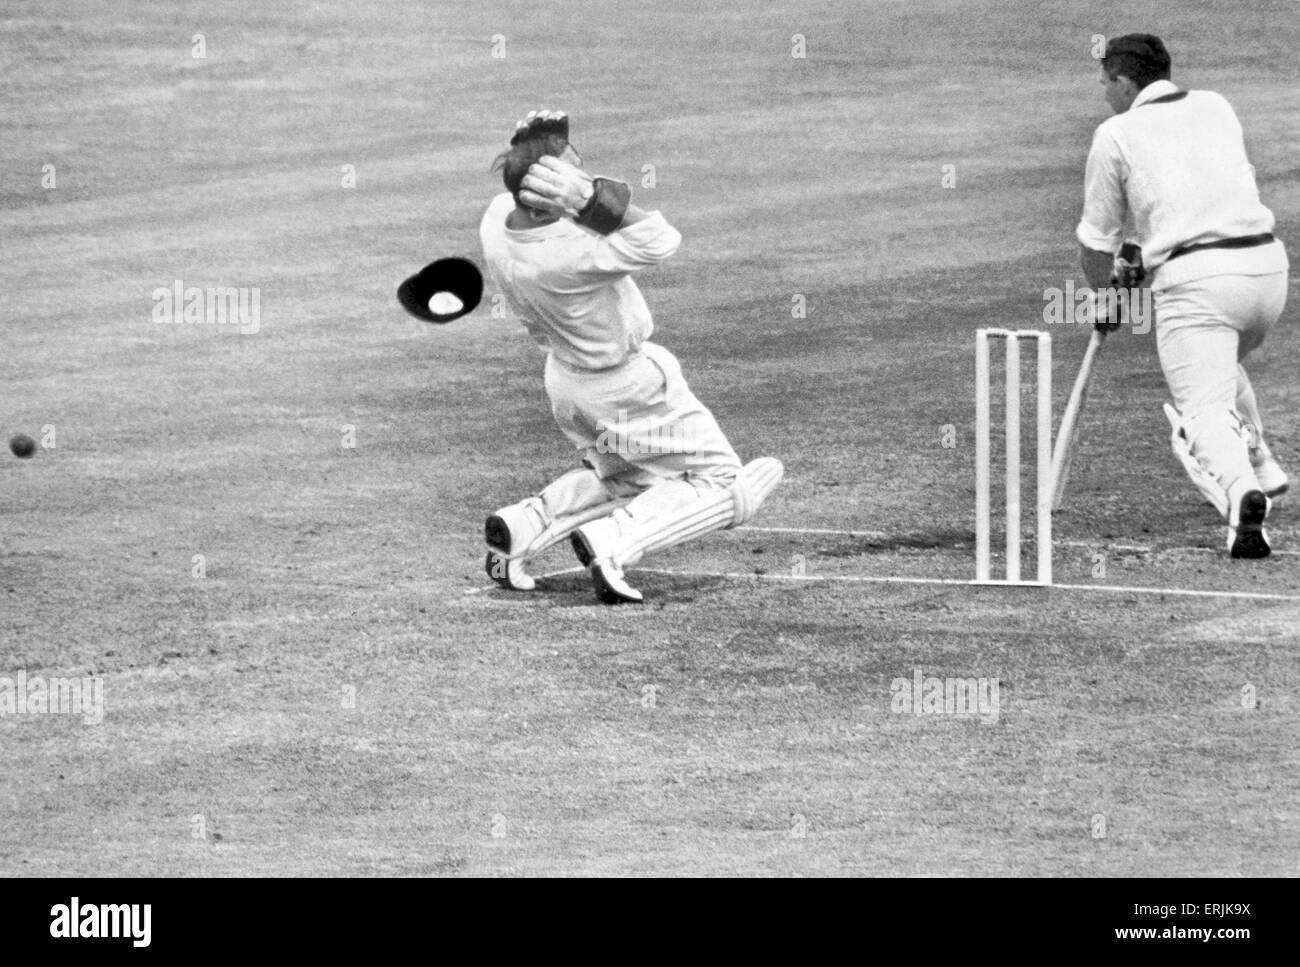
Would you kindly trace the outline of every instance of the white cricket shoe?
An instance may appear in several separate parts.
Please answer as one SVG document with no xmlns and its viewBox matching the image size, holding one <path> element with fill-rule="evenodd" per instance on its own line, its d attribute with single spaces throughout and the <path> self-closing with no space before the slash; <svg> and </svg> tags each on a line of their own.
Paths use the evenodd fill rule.
<svg viewBox="0 0 1300 967">
<path fill-rule="evenodd" d="M 1269 508 L 1269 500 L 1261 490 L 1250 490 L 1243 494 L 1239 500 L 1233 504 L 1229 518 L 1227 543 L 1232 558 L 1261 559 L 1270 556 L 1271 547 L 1263 527 Z"/>
<path fill-rule="evenodd" d="M 622 570 L 612 562 L 612 556 L 619 532 L 617 524 L 608 517 L 589 522 L 571 533 L 571 543 L 576 556 L 581 564 L 590 569 L 594 589 L 599 600 L 604 604 L 642 603 L 644 599 L 640 591 L 628 584 Z"/>
<path fill-rule="evenodd" d="M 622 570 L 609 563 L 602 564 L 598 562 L 592 566 L 591 572 L 593 585 L 599 600 L 604 604 L 642 603 L 644 599 L 642 593 L 628 584 Z"/>
</svg>

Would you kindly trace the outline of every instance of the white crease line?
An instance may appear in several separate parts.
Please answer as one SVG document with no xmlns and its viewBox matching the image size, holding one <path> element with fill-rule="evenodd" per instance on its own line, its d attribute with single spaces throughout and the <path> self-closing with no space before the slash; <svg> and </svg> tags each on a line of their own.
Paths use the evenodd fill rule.
<svg viewBox="0 0 1300 967">
<path fill-rule="evenodd" d="M 654 573 L 736 578 L 741 577 L 765 577 L 770 580 L 830 580 L 878 583 L 914 583 L 972 585 L 976 582 L 956 579 L 933 579 L 894 577 L 861 577 L 851 576 L 801 577 L 793 575 L 775 575 L 765 576 L 724 572 L 678 572 L 663 570 L 636 568 Z M 1101 548 L 1138 553 L 1170 553 L 1179 551 L 1213 553 L 1218 553 L 1218 549 L 1201 547 L 1174 547 L 1158 550 L 1149 546 L 1061 540 L 1053 542 L 1055 546 L 1095 549 Z M 807 528 L 742 526 L 732 529 L 739 532 L 813 534 L 854 537 L 889 538 L 886 532 Z M 1195 591 L 1180 589 L 1160 589 L 1162 593 L 1225 597 L 1258 598 L 1269 600 L 1300 600 L 1300 596 L 1262 595 L 1250 592 L 1229 592 Z M 1152 588 L 1124 588 L 1096 585 L 1072 585 L 1054 584 L 1056 588 L 1087 590 L 1125 590 L 1137 593 L 1157 593 Z M 534 576 L 541 579 L 585 572 L 585 568 L 575 567 Z M 465 590 L 464 595 L 474 595 L 493 590 L 498 586 L 494 584 Z M 1300 556 L 1300 551 L 1274 550 L 1271 555 Z"/>
<path fill-rule="evenodd" d="M 798 582 L 904 584 L 979 587 L 985 586 L 971 580 L 886 576 L 833 575 L 821 576 L 725 572 L 687 571 L 637 567 L 630 571 L 680 577 L 697 577 Z M 1132 586 L 1053 584 L 1051 588 L 1061 590 L 1165 595 L 1252 600 L 1285 601 L 1300 601 L 1300 595 L 1248 592 L 1217 591 L 1175 588 L 1159 588 Z M 570 568 L 536 576 L 538 580 L 586 571 L 582 568 Z M 466 596 L 496 589 L 496 585 L 465 590 Z M 1039 585 L 1026 584 L 1022 587 L 1040 589 Z M 1015 588 L 1016 585 L 986 585 Z"/>
<path fill-rule="evenodd" d="M 880 538 L 886 538 L 891 535 L 881 531 L 827 529 L 811 528 L 776 527 L 746 526 L 735 527 L 734 531 L 743 531 L 769 533 L 784 533 L 815 534 Z"/>
<path fill-rule="evenodd" d="M 981 587 L 972 580 L 904 577 L 889 577 L 844 575 L 812 576 L 719 572 L 682 571 L 659 569 L 635 568 L 631 570 L 670 576 L 695 577 L 802 582 L 887 583 Z M 1257 600 L 1300 601 L 1300 595 L 1277 594 L 1256 592 L 1240 592 L 1132 586 L 1053 584 L 1050 589 L 1122 593 L 1151 594 Z M 1035 585 L 1024 585 L 1028 588 L 1042 588 Z M 1000 587 L 1016 587 L 1013 585 L 996 585 Z"/>
<path fill-rule="evenodd" d="M 1091 549 L 1104 548 L 1116 551 L 1123 551 L 1139 553 L 1168 553 L 1177 551 L 1207 553 L 1218 553 L 1219 549 L 1208 547 L 1176 546 L 1160 549 L 1148 546 L 1124 544 L 1112 544 L 1100 541 L 1054 540 L 1053 546 Z M 823 535 L 885 539 L 899 535 L 879 531 L 808 528 L 741 526 L 733 530 L 766 533 L 819 534 Z M 1273 550 L 1272 555 L 1300 556 L 1300 551 L 1290 550 Z M 1031 546 L 1034 540 L 1030 539 L 1026 543 Z"/>
<path fill-rule="evenodd" d="M 1060 588 L 1068 590 L 1105 591 L 1122 593 L 1157 594 L 1181 596 L 1223 598 L 1250 600 L 1293 601 L 1300 601 L 1300 595 L 1295 595 L 1253 592 L 1212 591 L 1192 589 L 1166 588 L 1151 588 L 1136 586 L 1120 586 L 1055 584 L 1052 588 Z"/>
</svg>

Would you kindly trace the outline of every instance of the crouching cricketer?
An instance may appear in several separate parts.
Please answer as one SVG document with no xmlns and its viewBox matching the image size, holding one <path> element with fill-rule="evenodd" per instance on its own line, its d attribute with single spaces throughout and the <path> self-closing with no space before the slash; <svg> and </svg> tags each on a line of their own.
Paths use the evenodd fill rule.
<svg viewBox="0 0 1300 967">
<path fill-rule="evenodd" d="M 675 356 L 649 340 L 653 326 L 647 305 L 631 275 L 674 255 L 682 236 L 659 214 L 633 206 L 628 184 L 587 174 L 569 140 L 569 120 L 562 112 L 533 112 L 517 124 L 509 149 L 496 159 L 507 190 L 492 201 L 481 222 L 480 236 L 490 279 L 546 355 L 544 382 L 556 422 L 581 456 L 582 466 L 561 476 L 536 495 L 498 510 L 486 519 L 487 573 L 503 588 L 526 591 L 536 586 L 525 567 L 531 558 L 566 537 L 590 574 L 598 599 L 607 604 L 642 601 L 642 594 L 628 583 L 623 571 L 647 553 L 750 520 L 784 473 L 779 460 L 761 457 L 743 466 L 709 410 L 690 392 Z"/>
</svg>

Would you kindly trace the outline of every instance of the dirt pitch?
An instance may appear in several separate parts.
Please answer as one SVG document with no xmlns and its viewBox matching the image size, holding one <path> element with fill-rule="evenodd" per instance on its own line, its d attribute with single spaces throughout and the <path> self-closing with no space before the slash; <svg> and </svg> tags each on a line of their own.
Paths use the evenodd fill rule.
<svg viewBox="0 0 1300 967">
<path fill-rule="evenodd" d="M 1073 232 L 1091 129 L 1107 115 L 1090 52 L 1093 35 L 1150 29 L 1169 41 L 1178 82 L 1225 93 L 1242 117 L 1262 192 L 1286 241 L 1300 240 L 1295 4 L 1200 4 L 1038 3 L 1009 19 L 1004 3 L 791 3 L 724 12 L 693 2 L 600 5 L 571 21 L 554 5 L 318 2 L 279 5 L 126 3 L 52 14 L 47 4 L 9 2 L 0 21 L 0 274 L 4 295 L 0 403 L 5 433 L 25 429 L 45 444 L 33 460 L 0 459 L 0 676 L 100 676 L 105 718 L 20 714 L 0 718 L 0 872 L 11 875 L 727 875 L 1293 875 L 1299 861 L 1300 534 L 1293 506 L 1276 506 L 1274 559 L 1234 563 L 1168 450 L 1153 337 L 1124 332 L 1104 350 L 1066 509 L 1056 517 L 1058 581 L 1085 589 L 1006 590 L 873 579 L 967 580 L 973 573 L 973 331 L 980 326 L 1042 326 L 1043 290 L 1079 277 Z M 475 252 L 478 216 L 498 185 L 486 169 L 516 118 L 531 107 L 566 107 L 589 167 L 626 178 L 686 236 L 678 256 L 642 280 L 658 329 L 743 456 L 779 455 L 788 475 L 754 526 L 647 559 L 645 607 L 600 608 L 582 575 L 560 572 L 529 597 L 483 590 L 481 518 L 571 466 L 540 386 L 540 356 L 515 322 L 485 311 L 438 330 L 404 317 L 392 296 L 401 278 L 435 256 Z M 1252 366 L 1275 450 L 1300 470 L 1300 350 L 1292 305 Z M 154 322 L 152 292 L 175 284 L 259 289 L 259 331 Z M 998 718 L 891 712 L 891 682 L 920 675 L 997 681 Z M 1054 330 L 1057 415 L 1088 336 L 1078 325 Z M 542 569 L 574 566 L 558 547 Z"/>
</svg>

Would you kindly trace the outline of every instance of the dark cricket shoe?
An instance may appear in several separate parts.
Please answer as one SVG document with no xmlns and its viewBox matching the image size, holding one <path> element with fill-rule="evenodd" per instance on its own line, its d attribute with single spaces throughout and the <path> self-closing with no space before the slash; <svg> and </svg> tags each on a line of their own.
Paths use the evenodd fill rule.
<svg viewBox="0 0 1300 967">
<path fill-rule="evenodd" d="M 1236 511 L 1236 526 L 1229 522 L 1228 541 L 1231 557 L 1245 559 L 1261 559 L 1269 556 L 1272 550 L 1263 527 L 1268 511 L 1268 499 L 1261 490 L 1252 490 L 1244 494 Z"/>
</svg>

